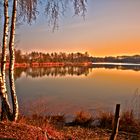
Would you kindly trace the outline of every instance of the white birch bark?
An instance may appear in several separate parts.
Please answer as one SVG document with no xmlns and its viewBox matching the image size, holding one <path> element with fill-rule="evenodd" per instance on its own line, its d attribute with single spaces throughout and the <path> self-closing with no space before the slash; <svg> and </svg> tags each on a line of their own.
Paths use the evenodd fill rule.
<svg viewBox="0 0 140 140">
<path fill-rule="evenodd" d="M 13 121 L 16 121 L 18 118 L 19 110 L 17 97 L 15 87 L 14 75 L 14 71 L 15 55 L 14 45 L 15 41 L 15 30 L 16 22 L 17 6 L 17 0 L 13 0 L 13 9 L 12 13 L 11 28 L 10 33 L 9 48 L 10 59 L 9 70 L 9 76 L 10 88 L 12 101 L 13 109 Z"/>
</svg>

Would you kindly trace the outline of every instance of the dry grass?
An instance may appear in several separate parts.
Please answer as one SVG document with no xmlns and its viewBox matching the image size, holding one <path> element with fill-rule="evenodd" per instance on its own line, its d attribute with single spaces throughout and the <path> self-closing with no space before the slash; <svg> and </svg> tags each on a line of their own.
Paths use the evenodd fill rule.
<svg viewBox="0 0 140 140">
<path fill-rule="evenodd" d="M 100 121 L 100 127 L 102 128 L 106 128 L 111 129 L 112 128 L 112 124 L 114 116 L 113 113 L 109 112 L 100 112 L 98 118 Z"/>
<path fill-rule="evenodd" d="M 119 126 L 120 130 L 122 130 L 127 132 L 138 133 L 140 132 L 140 121 L 136 119 L 135 118 L 132 110 L 128 111 L 126 111 L 122 113 L 120 120 L 120 128 Z"/>
<path fill-rule="evenodd" d="M 140 133 L 140 120 L 135 119 L 134 115 L 132 110 L 128 110 L 124 112 L 123 111 L 120 117 L 119 130 L 122 131 L 134 133 Z M 103 128 L 112 129 L 113 122 L 114 118 L 114 115 L 112 113 L 108 112 L 102 112 L 99 114 L 99 118 L 98 118 L 100 121 L 100 127 Z"/>
<path fill-rule="evenodd" d="M 88 128 L 92 127 L 92 122 L 95 120 L 99 120 L 100 124 L 98 127 L 112 130 L 113 121 L 114 117 L 114 114 L 110 112 L 100 112 L 98 116 L 93 118 L 93 117 L 90 113 L 82 111 L 78 111 L 80 112 L 77 112 L 72 122 L 67 124 L 69 125 L 67 126 L 79 126 Z M 53 126 L 56 129 L 60 129 L 65 126 L 66 122 L 65 121 L 65 115 L 61 115 L 47 116 L 43 117 L 35 114 L 30 117 L 23 117 L 23 116 L 19 118 L 18 122 L 21 123 L 25 123 L 31 125 L 40 127 L 44 129 L 45 128 L 49 125 Z M 133 116 L 133 111 L 126 111 L 121 113 L 120 119 L 119 130 L 127 132 L 138 133 L 140 132 L 140 121 L 135 119 L 134 114 Z"/>
<path fill-rule="evenodd" d="M 63 140 L 64 138 L 64 134 L 57 129 L 57 128 L 55 127 L 59 125 L 54 125 L 56 121 L 60 118 L 61 118 L 62 119 L 62 115 L 61 117 L 59 116 L 61 115 L 56 116 L 52 116 L 52 118 L 49 115 L 49 117 L 47 116 L 45 117 L 34 114 L 35 115 L 33 115 L 29 117 L 20 116 L 18 120 L 18 123 L 25 124 L 26 124 L 37 127 L 41 128 L 44 133 L 46 133 L 49 138 L 55 140 L 55 139 L 59 140 Z M 53 121 L 52 119 L 53 117 L 54 119 Z"/>
<path fill-rule="evenodd" d="M 64 124 L 65 122 L 65 115 L 63 113 L 62 115 L 60 114 L 56 115 L 50 116 L 46 116 L 46 120 L 47 119 L 52 123 L 56 124 L 56 123 L 60 124 L 60 123 Z"/>
<path fill-rule="evenodd" d="M 78 111 L 80 112 L 77 112 L 74 120 L 73 121 L 73 122 L 74 125 L 87 126 L 85 127 L 90 126 L 91 122 L 92 124 L 93 119 L 92 115 L 90 113 L 82 111 Z"/>
<path fill-rule="evenodd" d="M 35 114 L 29 117 L 20 116 L 18 121 L 18 125 L 22 124 L 21 125 L 21 130 L 22 128 L 22 126 L 27 125 L 30 130 L 30 128 L 31 125 L 31 129 L 35 128 L 34 129 L 40 134 L 40 130 L 41 130 L 41 134 L 44 138 L 45 132 L 47 136 L 48 137 L 53 140 L 66 140 L 70 139 L 73 140 L 76 138 L 77 140 L 92 139 L 93 137 L 98 139 L 99 138 L 104 138 L 108 139 L 111 133 L 112 126 L 113 114 L 111 113 L 104 112 L 100 112 L 98 117 L 93 119 L 92 115 L 90 113 L 82 111 L 78 112 L 77 112 L 73 121 L 74 126 L 70 127 L 72 126 L 66 127 L 68 126 L 61 125 L 61 123 L 64 124 L 65 122 L 65 117 L 64 115 L 46 116 L 45 117 L 41 116 Z M 124 131 L 128 133 L 126 133 L 120 133 L 118 137 L 119 140 L 128 139 L 128 135 L 129 133 L 127 132 L 131 132 L 135 133 L 135 136 L 138 137 L 140 130 L 139 124 L 138 120 L 135 119 L 133 115 L 133 112 L 127 111 L 128 112 L 123 112 L 120 119 L 120 123 L 119 130 L 123 130 Z M 91 127 L 93 121 L 97 119 L 100 120 L 100 126 L 96 127 Z M 15 132 L 18 127 L 15 127 L 15 129 L 14 133 L 17 133 Z M 10 134 L 5 132 L 6 135 Z M 33 131 L 30 132 L 34 133 Z M 62 127 L 57 127 L 60 126 Z M 13 133 L 12 131 L 11 134 Z"/>
</svg>

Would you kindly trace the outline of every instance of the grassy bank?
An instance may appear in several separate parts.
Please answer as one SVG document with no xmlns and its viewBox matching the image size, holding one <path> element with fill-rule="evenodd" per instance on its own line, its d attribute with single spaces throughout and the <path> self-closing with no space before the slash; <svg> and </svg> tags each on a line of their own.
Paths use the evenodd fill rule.
<svg viewBox="0 0 140 140">
<path fill-rule="evenodd" d="M 95 117 L 93 116 L 89 113 L 80 111 L 80 112 L 76 113 L 75 117 L 74 117 L 73 121 L 69 122 L 66 123 L 65 119 L 66 121 L 65 115 L 48 116 L 42 117 L 44 116 L 33 115 L 29 117 L 21 116 L 20 116 L 18 121 L 17 122 L 17 123 L 4 122 L 0 123 L 0 138 L 5 137 L 9 138 L 24 139 L 37 139 L 42 140 L 47 138 L 59 140 L 86 140 L 84 139 L 91 140 L 98 139 L 105 140 L 109 139 L 109 138 L 111 134 L 113 118 L 114 117 L 112 113 L 103 112 L 99 113 L 99 115 Z M 140 121 L 135 119 L 132 111 L 127 111 L 122 113 L 120 120 L 119 133 L 117 139 L 121 140 L 130 139 L 135 139 L 135 140 L 139 139 L 140 131 Z"/>
</svg>

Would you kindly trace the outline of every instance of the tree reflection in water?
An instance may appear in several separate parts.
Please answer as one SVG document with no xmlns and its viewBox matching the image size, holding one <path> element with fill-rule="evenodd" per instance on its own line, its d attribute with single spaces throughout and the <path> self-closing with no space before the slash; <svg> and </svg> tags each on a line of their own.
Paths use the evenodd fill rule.
<svg viewBox="0 0 140 140">
<path fill-rule="evenodd" d="M 28 67 L 16 68 L 15 71 L 15 79 L 20 78 L 22 73 L 24 72 L 26 75 L 27 76 L 31 76 L 33 78 L 47 76 L 55 77 L 72 76 L 80 76 L 82 75 L 87 76 L 90 72 L 93 69 L 97 68 L 114 69 L 127 70 L 140 71 L 140 65 L 115 65 L 109 64 L 111 65 L 101 64 L 95 64 L 94 66 L 94 64 L 90 66 L 62 66 L 46 67 Z"/>
<path fill-rule="evenodd" d="M 47 76 L 56 77 L 68 76 L 68 75 L 72 76 L 76 75 L 74 76 L 80 76 L 82 75 L 87 76 L 90 72 L 90 67 L 78 66 L 80 67 L 68 66 L 66 67 L 37 67 L 23 68 L 19 68 L 15 69 L 15 79 L 20 78 L 22 73 L 22 72 L 26 73 L 26 76 L 30 76 L 34 78 L 39 77 Z"/>
</svg>

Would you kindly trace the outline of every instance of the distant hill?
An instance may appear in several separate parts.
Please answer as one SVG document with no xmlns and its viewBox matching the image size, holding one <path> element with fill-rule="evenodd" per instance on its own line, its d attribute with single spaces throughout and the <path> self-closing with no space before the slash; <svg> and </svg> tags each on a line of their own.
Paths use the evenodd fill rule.
<svg viewBox="0 0 140 140">
<path fill-rule="evenodd" d="M 104 57 L 92 57 L 92 62 L 103 62 L 118 63 L 135 63 L 140 64 L 140 55 L 135 55 L 131 56 L 118 56 L 114 57 L 110 56 Z"/>
</svg>

